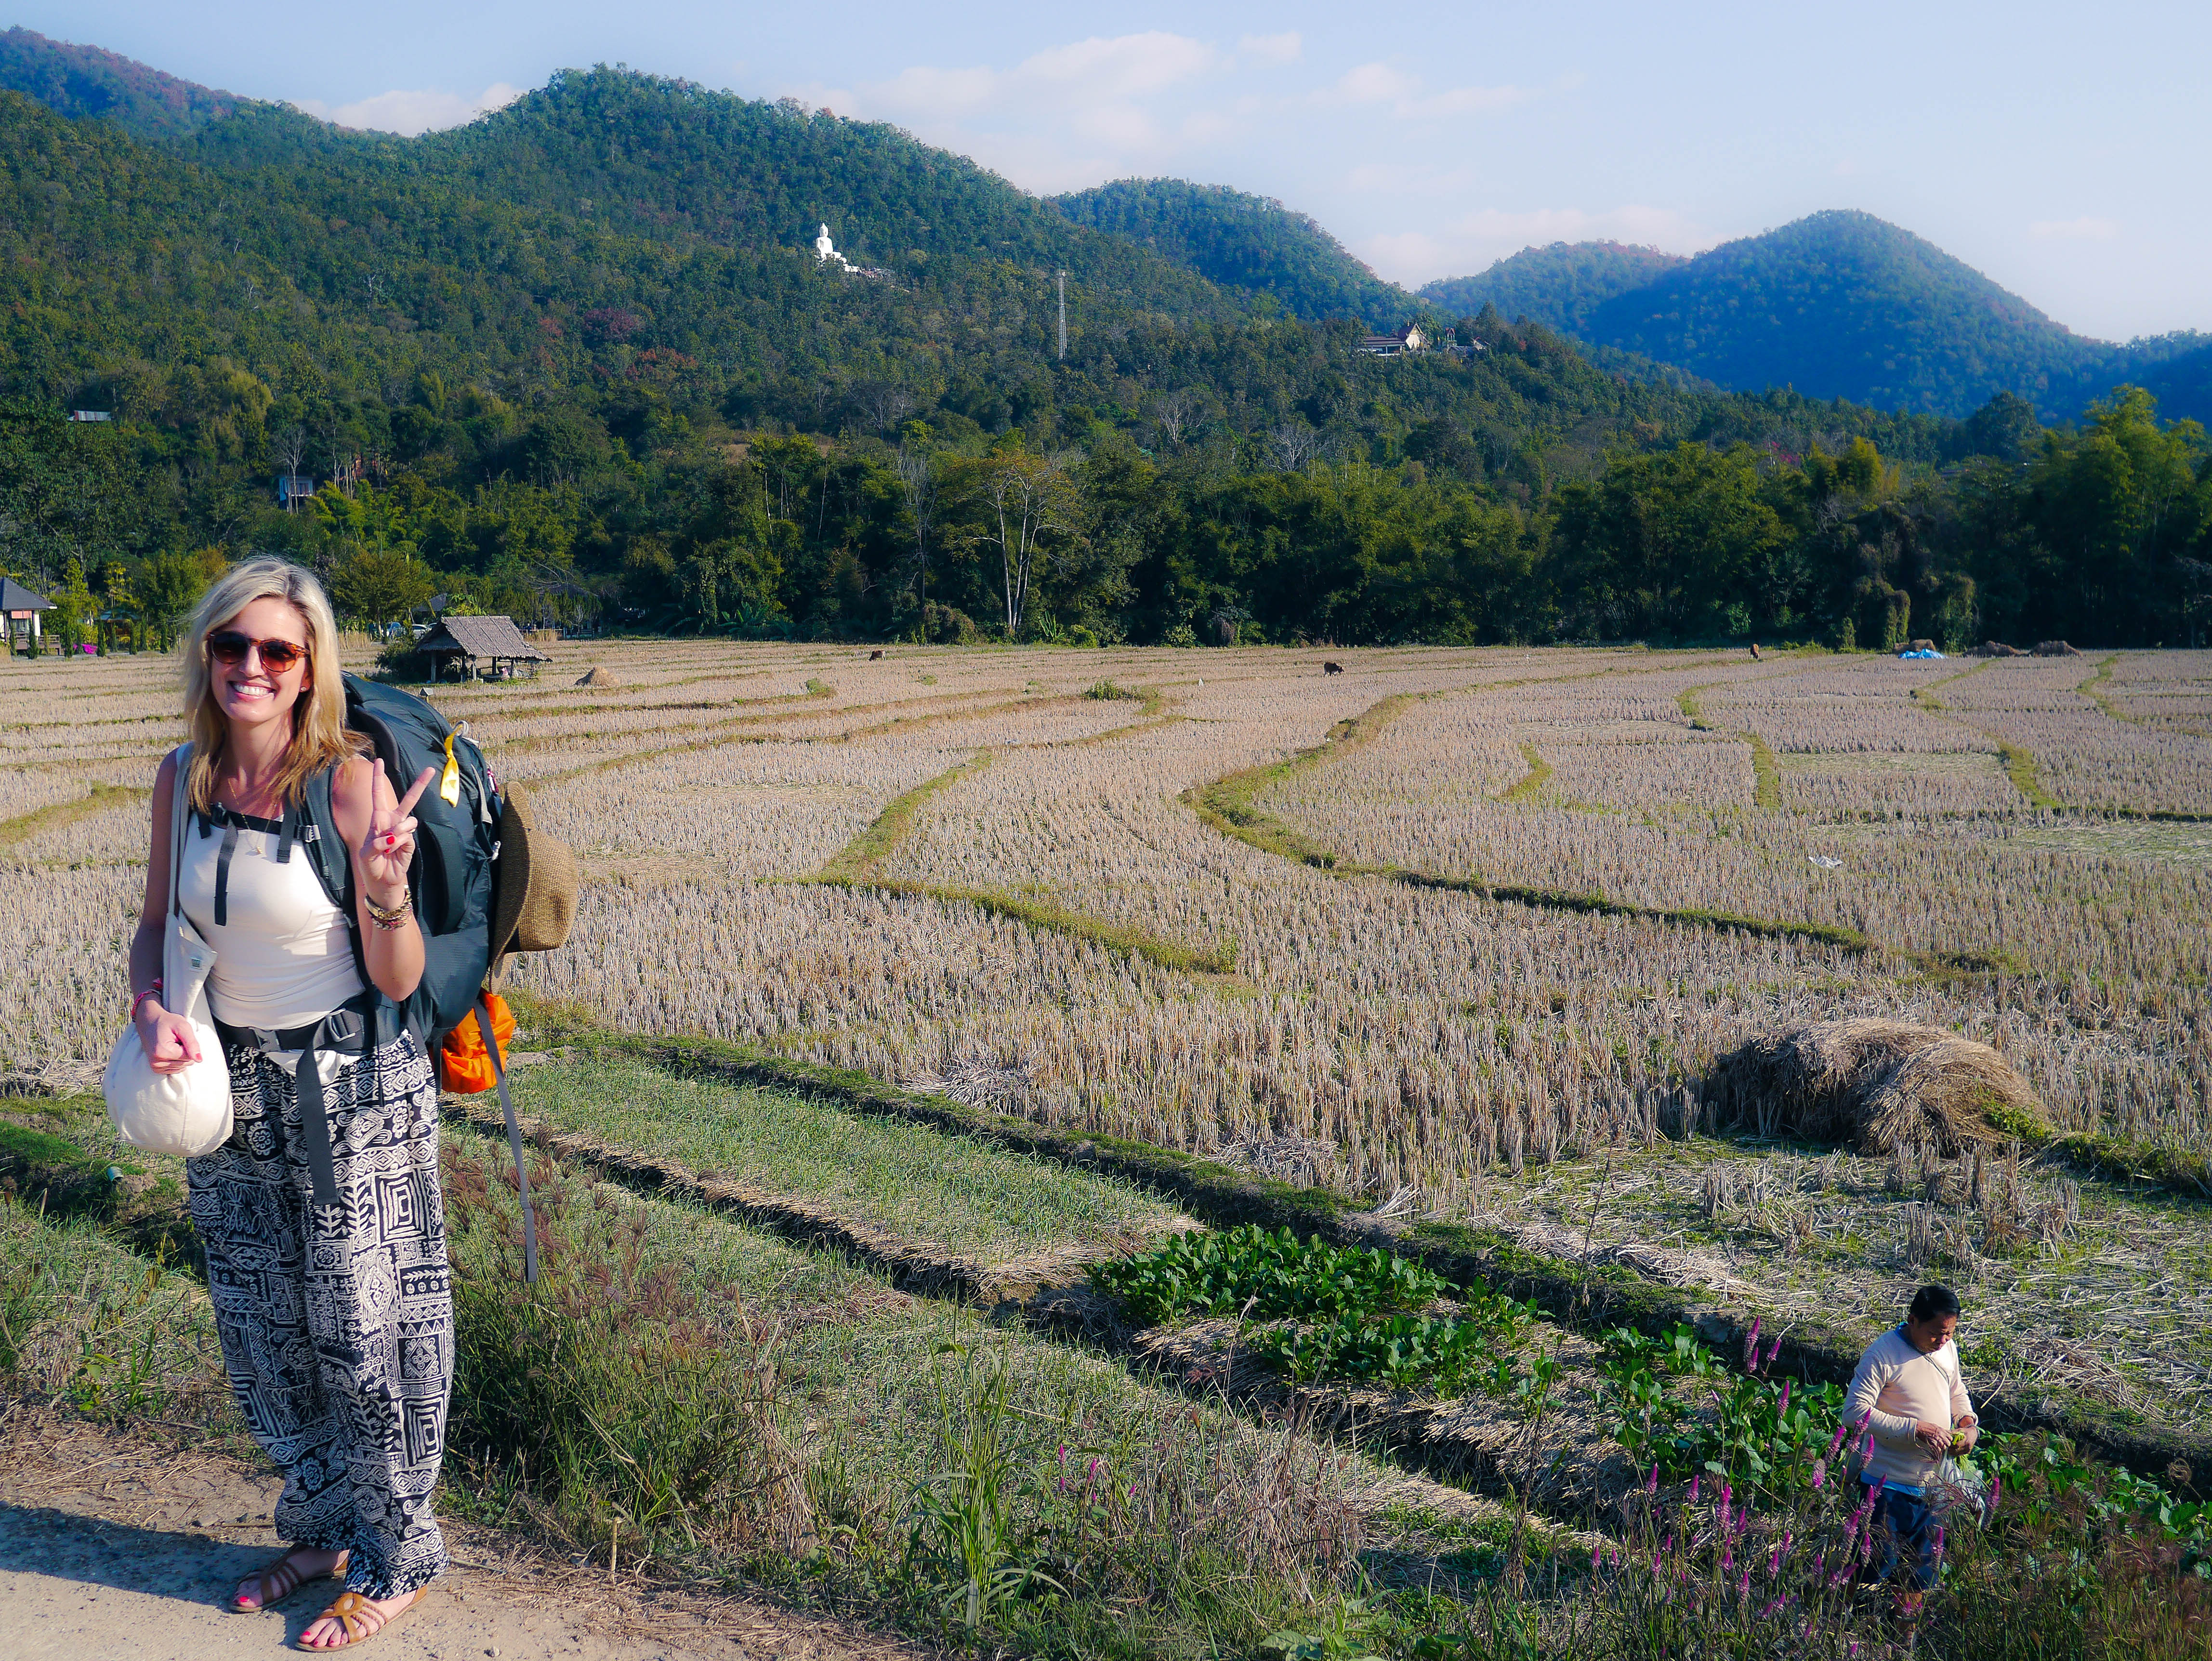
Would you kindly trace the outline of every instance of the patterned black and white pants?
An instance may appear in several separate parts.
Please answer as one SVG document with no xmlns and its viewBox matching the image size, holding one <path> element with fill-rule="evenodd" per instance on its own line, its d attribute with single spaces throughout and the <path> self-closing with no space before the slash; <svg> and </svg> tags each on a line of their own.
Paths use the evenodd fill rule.
<svg viewBox="0 0 2212 1661">
<path fill-rule="evenodd" d="M 410 1037 L 351 1059 L 324 1089 L 340 1205 L 315 1207 L 294 1077 L 253 1047 L 229 1047 L 235 1130 L 221 1149 L 187 1163 L 192 1221 L 203 1246 L 226 1373 L 252 1434 L 284 1474 L 274 1524 L 280 1538 L 298 1547 L 349 1551 L 346 1589 L 380 1600 L 425 1585 L 447 1566 L 444 1543 L 431 1508 L 443 1445 L 454 1355 L 454 1329 L 438 1162 L 437 1092 L 430 1067 Z"/>
</svg>

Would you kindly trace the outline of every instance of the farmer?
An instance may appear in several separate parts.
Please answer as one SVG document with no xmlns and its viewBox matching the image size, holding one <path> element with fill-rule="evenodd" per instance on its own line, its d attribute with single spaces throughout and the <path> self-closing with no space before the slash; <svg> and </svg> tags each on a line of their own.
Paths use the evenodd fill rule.
<svg viewBox="0 0 2212 1661">
<path fill-rule="evenodd" d="M 180 654 L 191 745 L 161 763 L 153 794 L 150 862 L 141 920 L 130 953 L 133 1019 L 153 1068 L 174 1072 L 198 1058 L 191 1025 L 161 997 L 173 814 L 190 814 L 178 887 L 182 910 L 217 955 L 208 991 L 231 1078 L 234 1135 L 215 1152 L 186 1162 L 191 1204 L 229 1384 L 254 1437 L 284 1474 L 274 1524 L 290 1550 L 238 1587 L 227 1605 L 236 1613 L 269 1609 L 311 1581 L 343 1574 L 345 1589 L 297 1641 L 315 1651 L 365 1640 L 420 1597 L 447 1560 L 432 1506 L 452 1376 L 454 1332 L 438 1171 L 437 1091 L 426 1057 L 394 1017 L 422 977 L 425 954 L 408 883 L 416 825 L 410 812 L 433 772 L 427 769 L 402 798 L 349 730 L 331 604 L 312 573 L 264 558 L 240 565 L 215 584 L 193 615 Z M 334 904 L 303 844 L 318 837 L 340 837 L 349 855 L 349 905 Z M 308 780 L 330 772 L 333 824 L 316 826 L 302 816 Z"/>
<path fill-rule="evenodd" d="M 1861 1356 L 1843 1409 L 1847 1424 L 1867 1427 L 1871 1447 L 1857 1475 L 1875 1492 L 1868 1530 L 1887 1529 L 1879 1577 L 1886 1579 L 1898 1568 L 1901 1550 L 1912 1553 L 1916 1583 L 1923 1591 L 1934 1586 L 1938 1567 L 1934 1536 L 1936 1517 L 1928 1502 L 1928 1491 L 1944 1457 L 1970 1449 L 1978 1439 L 1978 1423 L 1962 1378 L 1954 1338 L 1961 1308 L 1953 1291 L 1942 1285 L 1928 1285 L 1914 1294 L 1905 1321 L 1875 1340 Z"/>
</svg>

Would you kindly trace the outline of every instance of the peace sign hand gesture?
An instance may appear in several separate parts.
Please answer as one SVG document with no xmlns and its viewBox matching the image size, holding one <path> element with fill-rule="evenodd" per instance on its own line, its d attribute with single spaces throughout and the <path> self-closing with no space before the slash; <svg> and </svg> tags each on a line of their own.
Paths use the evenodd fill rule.
<svg viewBox="0 0 2212 1661">
<path fill-rule="evenodd" d="M 382 759 L 377 761 L 368 831 L 358 852 L 362 874 L 374 904 L 396 906 L 405 891 L 415 848 L 416 821 L 410 811 L 436 772 L 435 767 L 424 766 L 404 796 L 395 802 Z"/>
</svg>

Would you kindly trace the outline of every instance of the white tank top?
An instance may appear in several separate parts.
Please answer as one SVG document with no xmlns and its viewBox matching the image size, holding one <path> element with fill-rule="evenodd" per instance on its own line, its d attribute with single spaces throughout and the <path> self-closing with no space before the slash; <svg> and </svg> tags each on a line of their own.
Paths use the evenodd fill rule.
<svg viewBox="0 0 2212 1661">
<path fill-rule="evenodd" d="M 221 853 L 232 830 L 222 821 L 204 835 L 204 822 L 196 816 L 187 828 L 179 887 L 182 910 L 218 956 L 208 984 L 210 1008 L 216 1019 L 233 1025 L 280 1030 L 311 1025 L 365 990 L 354 961 L 349 922 L 325 891 L 313 867 L 312 850 L 295 843 L 285 862 L 279 863 L 280 827 L 276 821 L 235 818 L 234 845 L 225 871 Z"/>
</svg>

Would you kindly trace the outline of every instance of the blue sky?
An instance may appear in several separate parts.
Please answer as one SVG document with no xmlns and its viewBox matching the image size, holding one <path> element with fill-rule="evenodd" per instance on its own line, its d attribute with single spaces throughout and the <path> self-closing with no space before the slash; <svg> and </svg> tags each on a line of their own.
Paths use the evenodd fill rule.
<svg viewBox="0 0 2212 1661">
<path fill-rule="evenodd" d="M 1383 275 L 1410 284 L 1473 271 L 1530 243 L 1613 237 L 1688 253 L 1829 207 L 1863 208 L 1927 237 L 2079 332 L 2113 339 L 2212 325 L 2212 168 L 2205 163 L 2212 5 L 1504 6 L 1413 4 L 1394 9 L 1214 3 L 915 7 L 823 1 L 752 8 L 673 0 L 649 7 L 509 0 L 392 0 L 371 9 L 316 0 L 18 0 L 12 21 L 55 37 L 100 45 L 192 80 L 393 131 L 448 125 L 567 67 L 614 61 L 755 96 L 796 95 L 842 113 L 890 120 L 1044 192 L 1139 173 L 1182 176 L 1271 195 L 1311 214 Z"/>
</svg>

